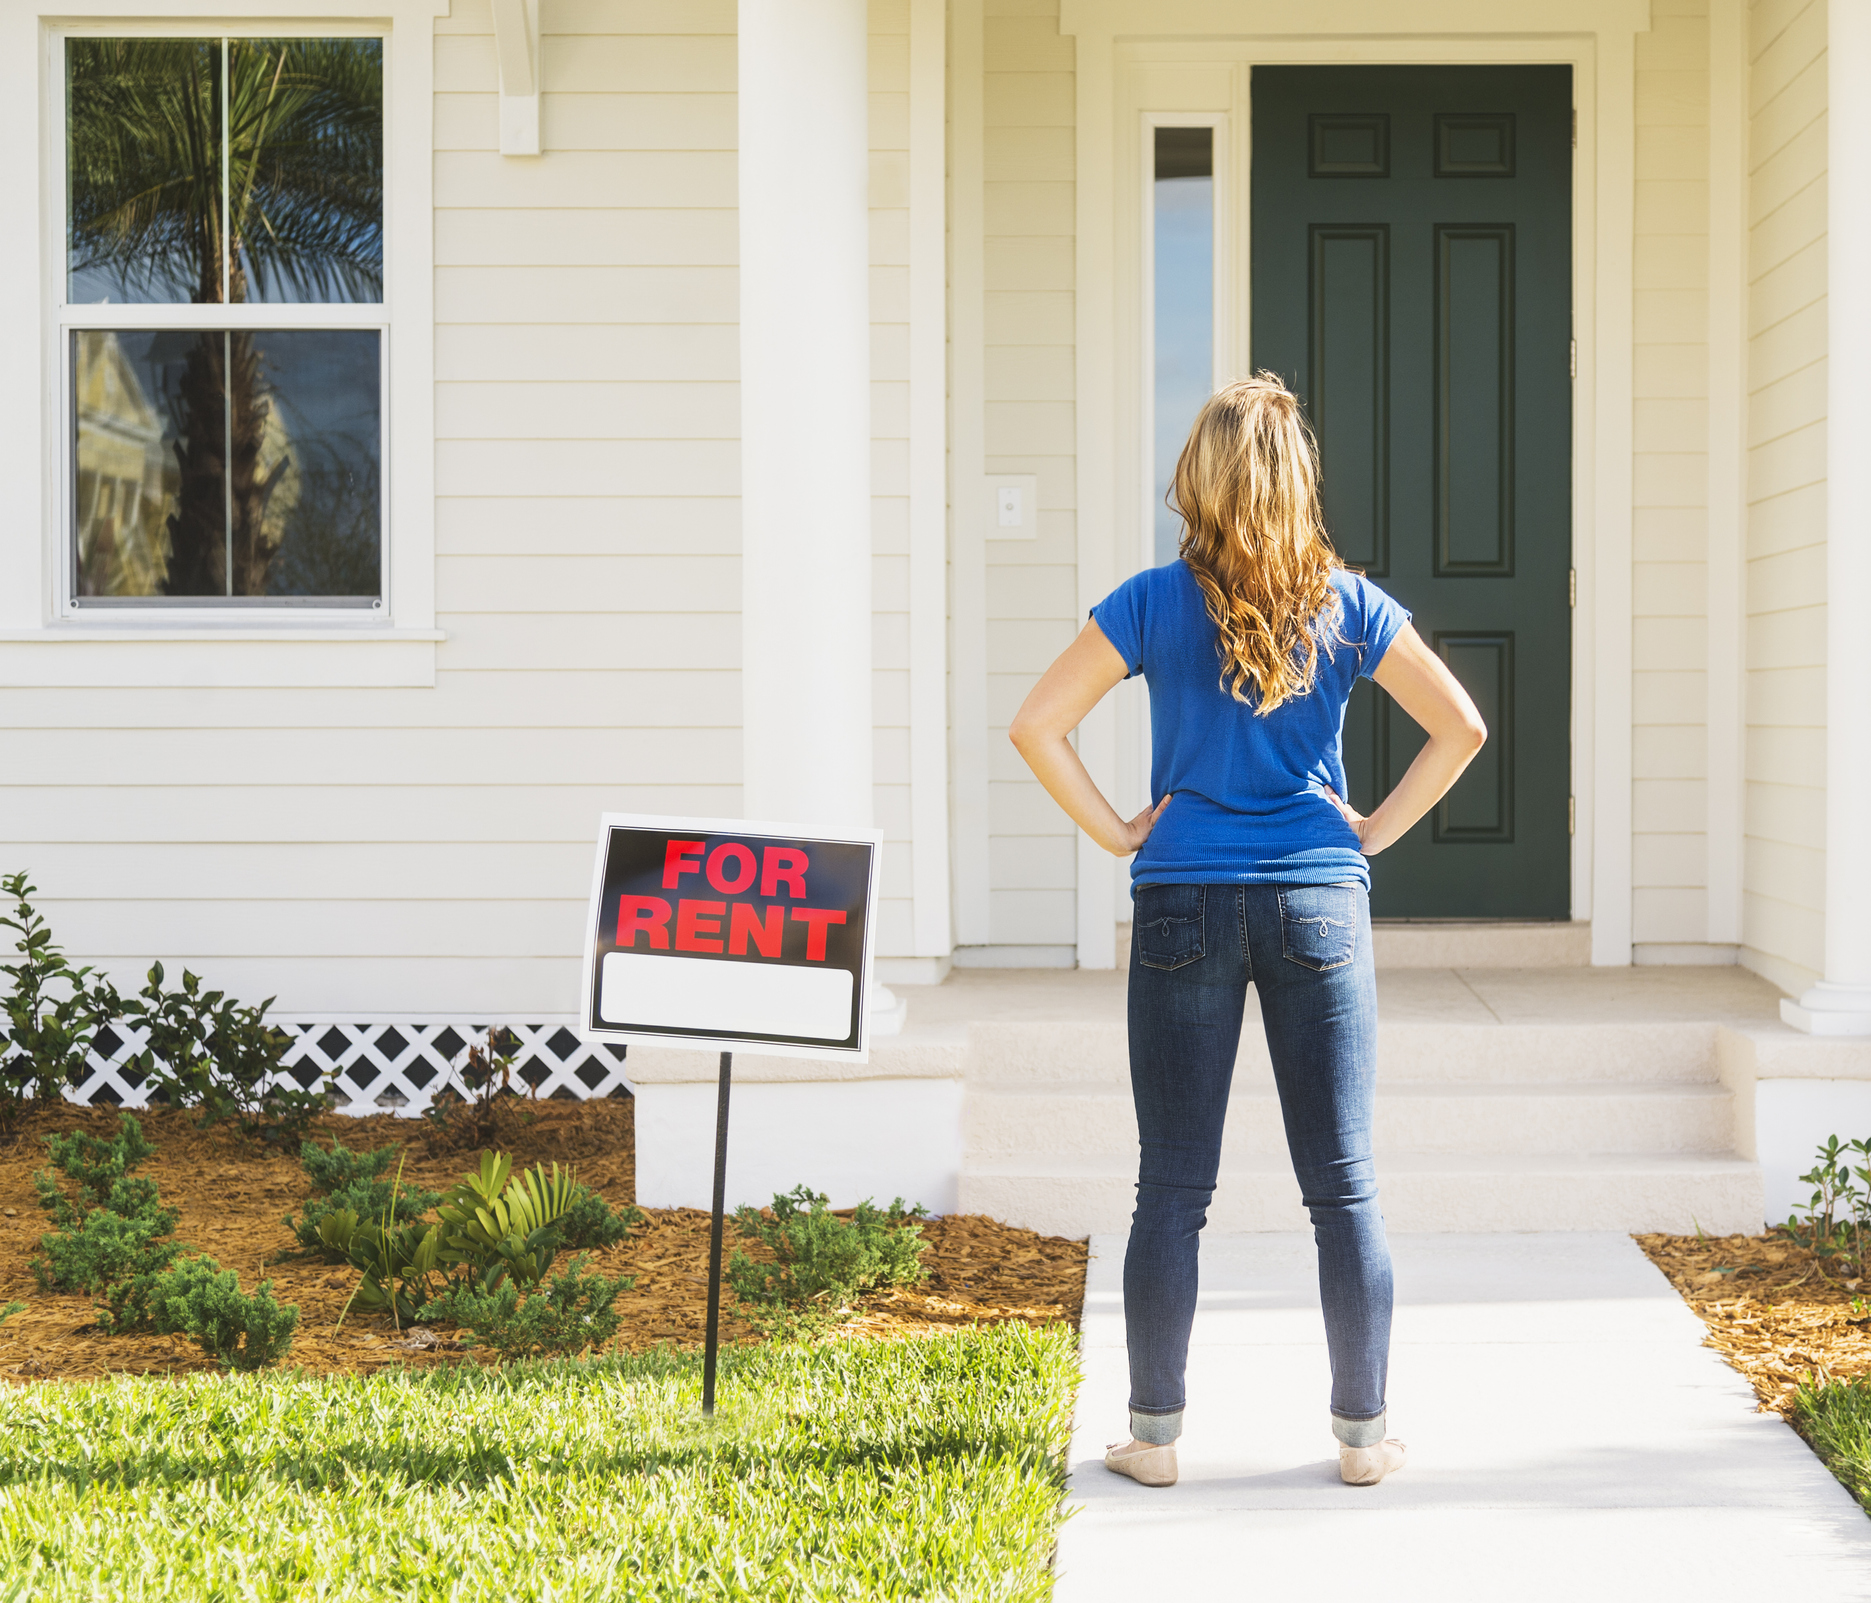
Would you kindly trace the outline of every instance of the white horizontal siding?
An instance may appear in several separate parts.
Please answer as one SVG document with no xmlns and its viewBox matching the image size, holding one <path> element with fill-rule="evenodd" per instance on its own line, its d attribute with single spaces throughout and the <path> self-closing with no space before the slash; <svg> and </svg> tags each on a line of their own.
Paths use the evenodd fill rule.
<svg viewBox="0 0 1871 1603">
<path fill-rule="evenodd" d="M 1823 969 L 1824 859 L 1824 668 L 1827 624 L 1824 577 L 1825 377 L 1825 8 L 1822 0 L 1761 0 L 1750 11 L 1748 524 L 1746 533 L 1747 717 L 1743 960 L 1790 992 L 1802 992 Z"/>
<path fill-rule="evenodd" d="M 1658 12 L 1650 32 L 1637 36 L 1635 96 L 1636 141 L 1634 267 L 1633 556 L 1633 939 L 1637 942 L 1704 942 L 1707 937 L 1706 724 L 1704 653 L 1707 612 L 1707 21 L 1705 15 Z"/>
</svg>

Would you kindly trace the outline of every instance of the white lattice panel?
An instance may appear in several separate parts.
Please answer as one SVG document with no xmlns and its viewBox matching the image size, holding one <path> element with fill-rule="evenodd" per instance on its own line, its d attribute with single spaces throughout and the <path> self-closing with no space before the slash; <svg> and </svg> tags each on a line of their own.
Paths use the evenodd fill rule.
<svg viewBox="0 0 1871 1603">
<path fill-rule="evenodd" d="M 469 1046 L 485 1041 L 489 1023 L 452 1021 L 438 1023 L 280 1024 L 295 1039 L 282 1062 L 281 1081 L 309 1089 L 325 1083 L 338 1100 L 337 1111 L 358 1115 L 391 1112 L 408 1117 L 422 1113 L 453 1076 L 457 1091 Z M 500 1026 L 517 1042 L 512 1065 L 516 1089 L 530 1088 L 539 1098 L 581 1099 L 616 1095 L 627 1090 L 623 1047 L 591 1047 L 563 1024 Z M 148 1089 L 132 1060 L 145 1049 L 146 1032 L 118 1023 L 101 1034 L 84 1083 L 65 1092 L 68 1099 L 81 1104 L 106 1103 L 138 1109 L 148 1104 Z"/>
</svg>

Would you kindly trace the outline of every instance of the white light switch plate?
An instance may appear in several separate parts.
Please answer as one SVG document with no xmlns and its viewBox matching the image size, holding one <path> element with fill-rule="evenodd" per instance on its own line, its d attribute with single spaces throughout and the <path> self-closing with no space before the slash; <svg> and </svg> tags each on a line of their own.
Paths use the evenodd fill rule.
<svg viewBox="0 0 1871 1603">
<path fill-rule="evenodd" d="M 992 540 L 1035 539 L 1038 532 L 1038 501 L 1037 476 L 1028 474 L 1000 474 L 985 476 L 982 504 L 986 538 Z"/>
</svg>

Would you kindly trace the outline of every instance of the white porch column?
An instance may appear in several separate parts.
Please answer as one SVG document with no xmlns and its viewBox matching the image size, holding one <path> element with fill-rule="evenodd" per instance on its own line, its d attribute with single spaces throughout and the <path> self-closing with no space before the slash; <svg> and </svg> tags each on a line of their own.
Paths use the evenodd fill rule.
<svg viewBox="0 0 1871 1603">
<path fill-rule="evenodd" d="M 872 822 L 872 716 L 867 11 L 865 0 L 740 0 L 738 63 L 742 493 L 742 588 L 744 816 L 866 828 Z"/>
<path fill-rule="evenodd" d="M 1866 823 L 1867 798 L 1871 796 L 1871 658 L 1851 621 L 1871 591 L 1871 389 L 1864 380 L 1871 361 L 1871 178 L 1863 158 L 1871 138 L 1871 0 L 1830 0 L 1828 51 L 1828 287 L 1826 823 L 1824 978 L 1796 1002 L 1782 1001 L 1783 1019 L 1819 1035 L 1871 1035 L 1871 830 Z"/>
</svg>

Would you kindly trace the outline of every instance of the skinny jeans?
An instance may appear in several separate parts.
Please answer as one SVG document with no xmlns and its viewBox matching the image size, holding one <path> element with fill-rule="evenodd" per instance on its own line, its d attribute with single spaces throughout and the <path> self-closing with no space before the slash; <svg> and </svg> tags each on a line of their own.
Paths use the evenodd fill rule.
<svg viewBox="0 0 1871 1603">
<path fill-rule="evenodd" d="M 1385 1413 L 1393 1275 L 1371 1154 L 1376 1034 L 1376 1002 L 1367 892 L 1359 885 L 1179 884 L 1137 887 L 1128 998 L 1129 1050 L 1140 1145 L 1137 1199 L 1123 1272 L 1133 1411 L 1162 1416 L 1183 1410 L 1187 1351 L 1198 1291 L 1198 1246 L 1217 1176 L 1230 1087 L 1250 982 L 1257 991 L 1291 1159 L 1313 1225 L 1332 1378 L 1330 1412 L 1348 1421 L 1372 1421 Z"/>
</svg>

